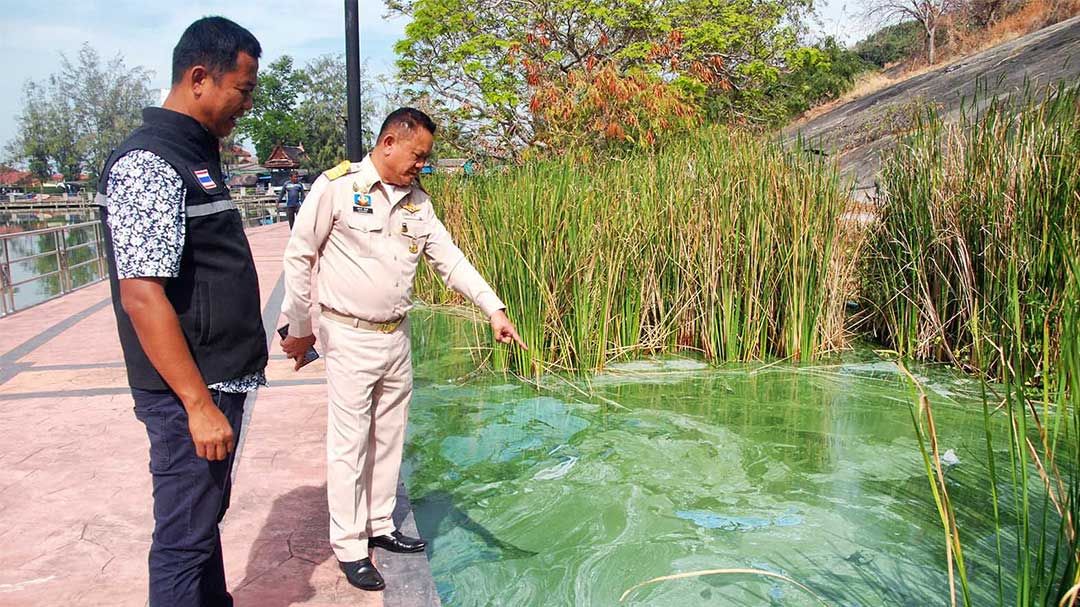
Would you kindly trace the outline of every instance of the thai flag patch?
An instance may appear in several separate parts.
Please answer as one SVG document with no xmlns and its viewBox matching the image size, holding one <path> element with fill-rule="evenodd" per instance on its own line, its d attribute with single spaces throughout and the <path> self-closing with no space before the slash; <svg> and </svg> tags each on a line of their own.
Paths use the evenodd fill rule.
<svg viewBox="0 0 1080 607">
<path fill-rule="evenodd" d="M 211 190 L 216 188 L 217 186 L 206 169 L 194 170 L 194 174 L 200 185 L 206 190 Z"/>
</svg>

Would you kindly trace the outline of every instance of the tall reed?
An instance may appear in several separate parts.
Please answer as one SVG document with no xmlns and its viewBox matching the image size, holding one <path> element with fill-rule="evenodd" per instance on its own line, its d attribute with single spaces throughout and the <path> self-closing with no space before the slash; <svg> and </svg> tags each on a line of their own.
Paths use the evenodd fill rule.
<svg viewBox="0 0 1080 607">
<path fill-rule="evenodd" d="M 953 361 L 980 372 L 983 377 L 987 480 L 994 527 L 995 574 L 974 580 L 964 565 L 964 529 L 957 524 L 956 512 L 965 508 L 985 512 L 985 505 L 949 501 L 929 398 L 921 393 L 912 415 L 945 536 L 951 604 L 982 605 L 991 596 L 999 606 L 1075 605 L 1080 582 L 1080 551 L 1076 527 L 1080 511 L 1080 352 L 1080 203 L 1080 99 L 1075 88 L 1056 87 L 1041 101 L 1030 95 L 989 104 L 949 128 L 931 116 L 885 166 L 886 197 L 879 229 L 872 240 L 867 282 L 878 289 L 867 293 L 876 306 L 876 327 L 902 355 Z"/>
<path fill-rule="evenodd" d="M 1049 90 L 1046 102 L 1038 101 L 1032 89 L 1017 97 L 983 103 L 977 99 L 967 106 L 959 121 L 948 126 L 931 111 L 922 115 L 912 135 L 884 160 L 879 185 L 883 191 L 879 225 L 870 240 L 862 291 L 871 309 L 871 327 L 879 339 L 905 357 L 949 362 L 1002 380 L 1005 360 L 1000 354 L 975 363 L 976 346 L 1000 353 L 1014 335 L 1022 336 L 1024 347 L 1012 369 L 1019 382 L 1040 384 L 1054 376 L 1052 367 L 1061 343 L 1066 261 L 1075 254 L 1052 239 L 1053 229 L 1075 230 L 1080 209 L 1080 109 L 1076 87 Z M 1013 286 L 1018 299 L 1019 326 L 1000 324 L 1012 302 Z"/>
<path fill-rule="evenodd" d="M 689 138 L 653 153 L 641 153 L 613 161 L 591 162 L 581 150 L 554 161 L 539 161 L 473 178 L 439 178 L 427 184 L 444 222 L 463 249 L 504 300 L 530 349 L 525 353 L 496 350 L 494 364 L 524 372 L 598 369 L 613 360 L 639 354 L 691 350 L 717 361 L 743 361 L 777 356 L 806 360 L 844 342 L 843 295 L 837 285 L 850 282 L 851 263 L 837 263 L 838 257 L 851 252 L 838 246 L 847 193 L 834 166 L 746 134 L 705 127 Z M 428 270 L 418 276 L 417 295 L 427 302 L 441 303 L 455 300 Z"/>
</svg>

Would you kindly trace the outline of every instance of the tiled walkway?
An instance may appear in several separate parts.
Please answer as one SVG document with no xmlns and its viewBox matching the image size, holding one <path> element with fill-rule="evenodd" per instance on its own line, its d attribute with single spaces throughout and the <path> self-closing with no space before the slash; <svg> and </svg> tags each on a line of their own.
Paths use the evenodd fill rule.
<svg viewBox="0 0 1080 607">
<path fill-rule="evenodd" d="M 146 557 L 152 526 L 148 444 L 143 426 L 134 418 L 106 283 L 100 283 L 0 320 L 0 547 L 0 605 L 65 605 L 140 606 L 146 598 Z M 274 340 L 268 374 L 271 385 L 247 401 L 231 508 L 222 526 L 226 568 L 230 587 L 239 606 L 282 607 L 289 605 L 438 605 L 425 555 L 392 555 L 379 551 L 376 560 L 388 579 L 386 592 L 365 594 L 344 581 L 328 544 L 325 487 L 325 384 L 321 360 L 295 373 Z M 281 255 L 289 234 L 286 225 L 255 228 L 248 233 L 259 271 L 264 324 L 277 328 L 282 295 Z M 415 529 L 404 498 L 398 507 L 406 529 Z"/>
</svg>

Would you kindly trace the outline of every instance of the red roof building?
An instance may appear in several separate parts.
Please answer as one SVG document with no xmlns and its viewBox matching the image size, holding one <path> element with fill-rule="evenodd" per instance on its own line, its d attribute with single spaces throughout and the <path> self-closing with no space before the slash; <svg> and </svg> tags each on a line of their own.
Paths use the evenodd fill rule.
<svg viewBox="0 0 1080 607">
<path fill-rule="evenodd" d="M 230 153 L 233 159 L 231 164 L 242 165 L 251 164 L 255 162 L 255 158 L 253 154 L 239 145 L 233 145 L 230 150 Z"/>
<path fill-rule="evenodd" d="M 35 179 L 30 172 L 9 169 L 5 170 L 0 170 L 0 186 L 7 187 L 26 187 L 34 185 Z"/>
<path fill-rule="evenodd" d="M 291 170 L 299 168 L 303 159 L 306 158 L 306 153 L 302 145 L 294 146 L 288 146 L 281 144 L 277 144 L 268 157 L 261 165 L 269 169 L 287 169 Z"/>
</svg>

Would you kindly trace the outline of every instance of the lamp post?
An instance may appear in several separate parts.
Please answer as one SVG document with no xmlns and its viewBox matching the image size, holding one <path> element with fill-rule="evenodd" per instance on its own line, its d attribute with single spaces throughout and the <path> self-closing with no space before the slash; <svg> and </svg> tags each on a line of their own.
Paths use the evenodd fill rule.
<svg viewBox="0 0 1080 607">
<path fill-rule="evenodd" d="M 348 159 L 354 162 L 362 160 L 364 153 L 362 137 L 362 126 L 360 62 L 359 27 L 359 0 L 345 0 L 346 57 L 347 79 L 347 102 L 346 143 Z"/>
</svg>

